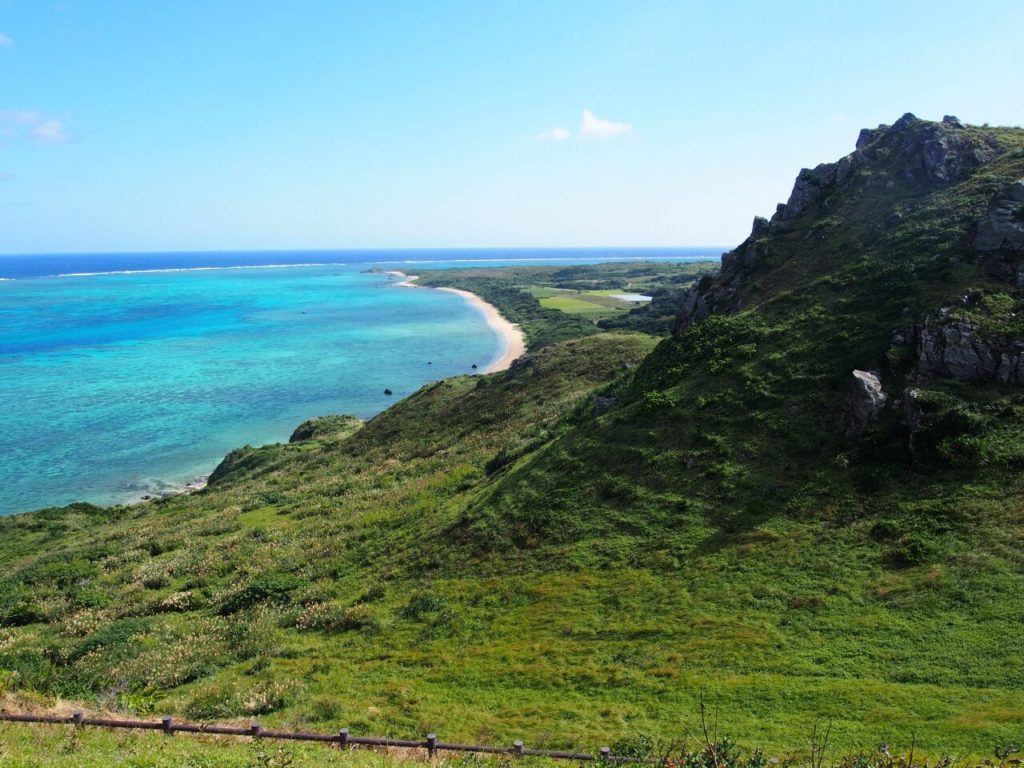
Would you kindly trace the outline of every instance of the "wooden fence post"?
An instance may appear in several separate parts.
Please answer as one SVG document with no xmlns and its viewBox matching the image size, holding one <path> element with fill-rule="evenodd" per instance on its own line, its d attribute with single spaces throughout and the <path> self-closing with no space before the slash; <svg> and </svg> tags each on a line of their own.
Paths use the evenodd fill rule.
<svg viewBox="0 0 1024 768">
<path fill-rule="evenodd" d="M 524 742 L 521 740 L 516 740 L 514 743 L 514 753 L 518 756 L 522 756 L 524 753 Z"/>
<path fill-rule="evenodd" d="M 263 729 L 258 721 L 252 721 L 250 728 L 251 733 L 253 737 L 259 737 L 262 735 Z"/>
<path fill-rule="evenodd" d="M 163 732 L 168 736 L 173 735 L 173 718 L 170 716 L 164 716 L 161 720 L 162 728 Z"/>
<path fill-rule="evenodd" d="M 611 754 L 610 747 L 605 746 L 600 748 L 600 757 L 602 761 L 606 762 L 610 762 Z"/>
<path fill-rule="evenodd" d="M 349 728 L 341 728 L 339 732 L 339 744 L 341 749 L 347 748 L 349 741 Z"/>
<path fill-rule="evenodd" d="M 72 720 L 75 726 L 79 726 L 83 725 L 84 717 L 84 712 L 81 710 L 75 710 L 72 715 Z"/>
<path fill-rule="evenodd" d="M 428 733 L 426 741 L 429 758 L 433 759 L 436 755 L 437 749 L 437 738 L 436 734 Z"/>
</svg>

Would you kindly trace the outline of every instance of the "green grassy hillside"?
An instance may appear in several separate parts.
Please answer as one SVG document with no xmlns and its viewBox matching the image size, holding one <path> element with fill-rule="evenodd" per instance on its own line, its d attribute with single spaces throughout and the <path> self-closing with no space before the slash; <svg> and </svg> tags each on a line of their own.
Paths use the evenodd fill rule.
<svg viewBox="0 0 1024 768">
<path fill-rule="evenodd" d="M 1024 471 L 1024 399 L 1015 362 L 1023 335 L 1014 245 L 978 250 L 992 208 L 1024 174 L 1024 131 L 929 123 L 910 118 L 864 135 L 857 152 L 837 164 L 802 173 L 790 202 L 684 296 L 673 337 L 604 332 L 578 317 L 528 329 L 533 351 L 508 372 L 431 384 L 353 432 L 350 421 L 325 422 L 296 443 L 232 452 L 205 492 L 125 509 L 102 510 L 82 505 L 0 520 L 0 667 L 10 690 L 83 698 L 132 712 L 169 711 L 197 719 L 260 715 L 266 721 L 401 735 L 434 731 L 448 738 L 588 747 L 630 736 L 677 737 L 694 728 L 702 689 L 719 710 L 720 727 L 741 741 L 781 753 L 804 749 L 815 721 L 830 719 L 839 749 L 915 742 L 922 753 L 985 753 L 1024 736 Z M 888 401 L 856 440 L 848 436 L 846 403 L 854 369 L 877 372 Z M 514 319 L 523 292 L 453 274 L 430 279 L 479 290 Z"/>
</svg>

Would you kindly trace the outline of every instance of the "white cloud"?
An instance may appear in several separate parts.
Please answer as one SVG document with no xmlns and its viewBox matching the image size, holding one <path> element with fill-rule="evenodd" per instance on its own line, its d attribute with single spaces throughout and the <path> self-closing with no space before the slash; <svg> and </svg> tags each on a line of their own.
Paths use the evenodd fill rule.
<svg viewBox="0 0 1024 768">
<path fill-rule="evenodd" d="M 557 127 L 541 133 L 537 135 L 538 140 L 555 141 L 563 141 L 569 139 L 571 136 L 570 132 L 565 129 Z"/>
<path fill-rule="evenodd" d="M 35 110 L 23 109 L 16 110 L 0 110 L 0 135 L 13 136 L 25 131 L 39 141 L 47 143 L 57 143 L 65 141 L 69 138 L 61 121 L 43 114 Z"/>
<path fill-rule="evenodd" d="M 60 121 L 53 119 L 46 119 L 33 127 L 32 132 L 35 137 L 40 140 L 49 143 L 55 143 L 67 140 L 67 136 Z"/>
<path fill-rule="evenodd" d="M 632 134 L 633 129 L 631 124 L 601 119 L 597 117 L 588 109 L 584 109 L 582 119 L 580 131 L 581 135 L 607 138 Z"/>
<path fill-rule="evenodd" d="M 0 48 L 7 48 L 12 47 L 14 43 L 13 39 L 6 35 L 0 32 Z"/>
</svg>

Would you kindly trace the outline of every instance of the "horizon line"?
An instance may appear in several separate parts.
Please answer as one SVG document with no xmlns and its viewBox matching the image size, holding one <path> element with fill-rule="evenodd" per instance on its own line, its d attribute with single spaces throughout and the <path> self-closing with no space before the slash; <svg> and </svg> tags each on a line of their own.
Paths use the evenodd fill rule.
<svg viewBox="0 0 1024 768">
<path fill-rule="evenodd" d="M 355 252 L 440 252 L 463 251 L 535 251 L 539 250 L 554 251 L 586 250 L 601 251 L 624 250 L 712 250 L 735 247 L 718 244 L 703 245 L 632 245 L 510 246 L 466 246 L 392 247 L 386 246 L 329 248 L 325 247 L 305 248 L 254 248 L 139 250 L 111 250 L 0 252 L 0 258 L 45 256 L 133 255 L 166 255 L 264 253 L 332 253 Z"/>
</svg>

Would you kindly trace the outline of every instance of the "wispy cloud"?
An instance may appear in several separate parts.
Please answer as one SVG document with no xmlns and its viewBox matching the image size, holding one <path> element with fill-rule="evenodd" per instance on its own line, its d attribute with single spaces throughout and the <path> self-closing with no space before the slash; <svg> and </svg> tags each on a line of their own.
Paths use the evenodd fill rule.
<svg viewBox="0 0 1024 768">
<path fill-rule="evenodd" d="M 34 126 L 31 133 L 39 140 L 48 143 L 57 143 L 66 141 L 68 137 L 60 121 L 50 118 Z"/>
<path fill-rule="evenodd" d="M 58 143 L 67 141 L 69 137 L 61 121 L 55 118 L 47 116 L 35 110 L 27 109 L 0 110 L 0 135 L 12 136 L 25 133 L 30 135 L 38 141 L 46 143 Z"/>
<path fill-rule="evenodd" d="M 584 109 L 580 130 L 581 135 L 595 137 L 608 138 L 632 134 L 633 128 L 631 124 L 602 119 L 597 117 L 589 109 Z"/>
<path fill-rule="evenodd" d="M 8 48 L 13 47 L 14 43 L 13 39 L 6 35 L 0 32 L 0 48 Z"/>
<path fill-rule="evenodd" d="M 557 127 L 543 132 L 537 135 L 537 139 L 547 141 L 563 141 L 568 139 L 572 136 L 569 131 L 560 127 Z"/>
</svg>

